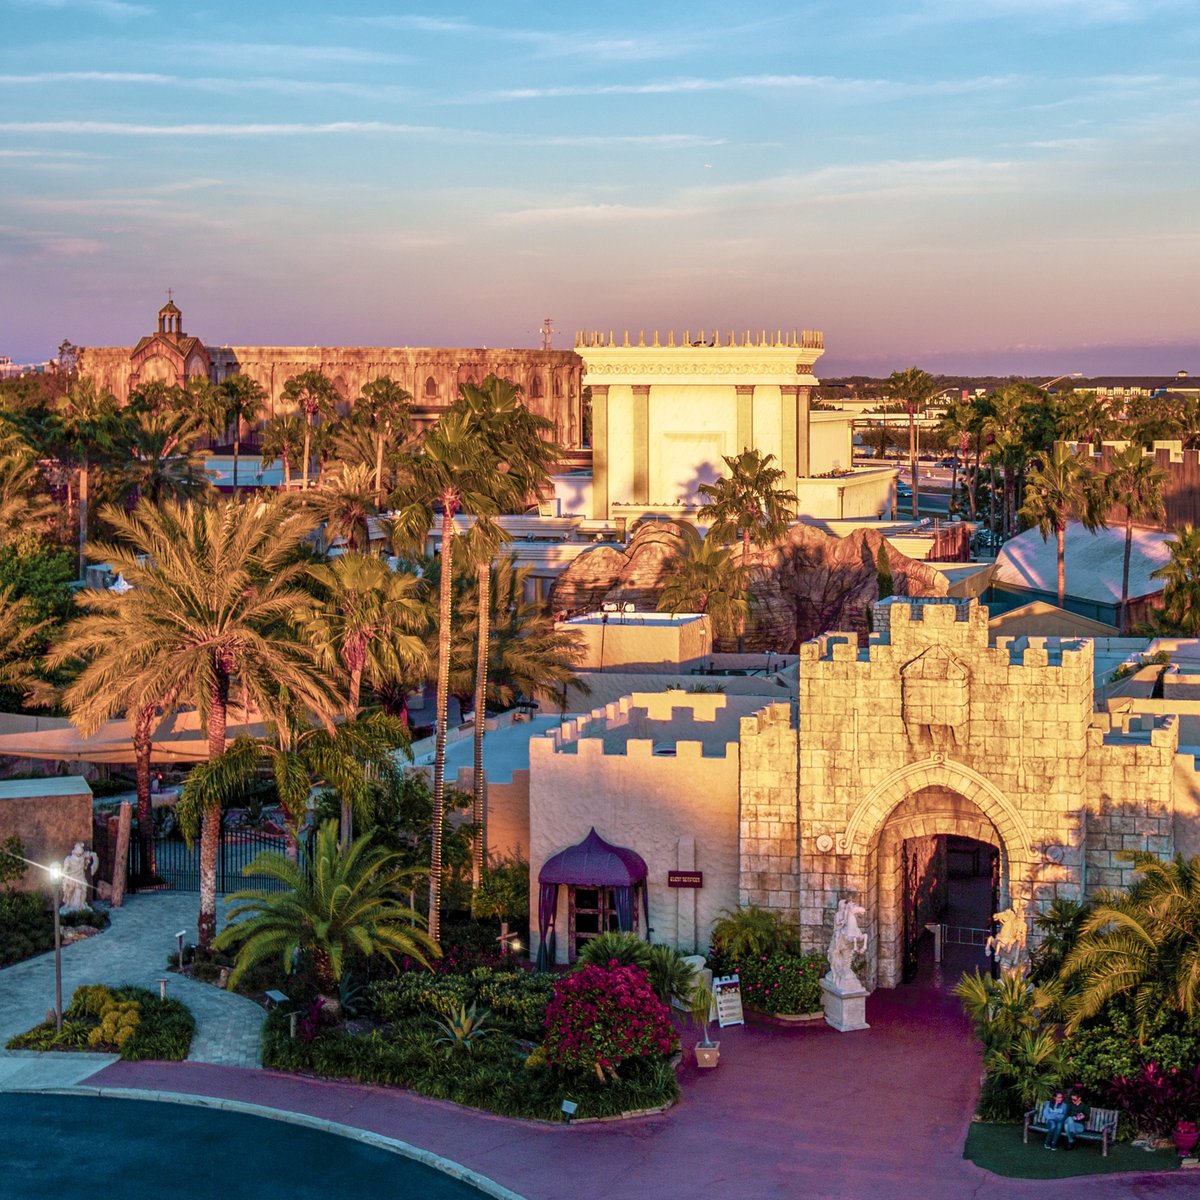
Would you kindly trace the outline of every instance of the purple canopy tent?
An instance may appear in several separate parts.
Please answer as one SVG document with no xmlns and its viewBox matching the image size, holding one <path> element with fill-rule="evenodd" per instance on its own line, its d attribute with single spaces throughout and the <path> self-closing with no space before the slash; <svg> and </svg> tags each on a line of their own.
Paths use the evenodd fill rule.
<svg viewBox="0 0 1200 1200">
<path fill-rule="evenodd" d="M 583 841 L 560 852 L 546 861 L 539 872 L 539 937 L 538 968 L 543 969 L 555 960 L 556 942 L 555 929 L 559 884 L 613 889 L 619 929 L 632 931 L 635 889 L 641 885 L 648 931 L 649 927 L 648 895 L 646 887 L 647 867 L 643 859 L 634 851 L 608 843 L 593 827 Z"/>
</svg>

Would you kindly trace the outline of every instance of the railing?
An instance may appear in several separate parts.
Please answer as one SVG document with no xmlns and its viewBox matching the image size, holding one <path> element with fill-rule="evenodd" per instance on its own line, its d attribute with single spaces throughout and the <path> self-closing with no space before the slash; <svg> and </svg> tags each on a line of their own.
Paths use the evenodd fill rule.
<svg viewBox="0 0 1200 1200">
<path fill-rule="evenodd" d="M 282 833 L 248 826 L 230 826 L 223 822 L 220 828 L 216 859 L 216 887 L 218 894 L 248 889 L 267 891 L 283 891 L 286 886 L 274 878 L 260 873 L 245 875 L 244 870 L 264 851 L 286 852 L 286 841 Z M 143 868 L 141 843 L 135 827 L 130 840 L 128 874 L 131 891 L 167 886 L 176 891 L 196 892 L 200 890 L 200 846 L 198 840 L 191 848 L 179 834 L 157 835 L 153 840 L 154 868 L 153 873 Z"/>
</svg>

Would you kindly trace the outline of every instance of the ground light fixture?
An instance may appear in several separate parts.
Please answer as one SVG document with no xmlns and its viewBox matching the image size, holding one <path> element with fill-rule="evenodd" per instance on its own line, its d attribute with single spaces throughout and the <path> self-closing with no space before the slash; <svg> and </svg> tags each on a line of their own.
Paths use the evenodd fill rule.
<svg viewBox="0 0 1200 1200">
<path fill-rule="evenodd" d="M 568 1099 L 564 1099 L 561 1104 L 561 1110 L 564 1116 L 565 1122 L 569 1124 L 577 1110 L 577 1103 Z"/>
<path fill-rule="evenodd" d="M 177 940 L 179 973 L 182 975 L 184 970 L 184 938 L 187 930 L 179 930 L 175 935 Z"/>
</svg>

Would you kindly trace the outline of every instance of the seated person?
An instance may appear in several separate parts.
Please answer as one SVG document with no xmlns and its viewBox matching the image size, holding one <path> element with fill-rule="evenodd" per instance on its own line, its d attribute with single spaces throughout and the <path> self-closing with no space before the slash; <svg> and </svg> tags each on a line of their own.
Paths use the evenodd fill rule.
<svg viewBox="0 0 1200 1200">
<path fill-rule="evenodd" d="M 1062 1090 L 1058 1090 L 1053 1093 L 1052 1099 L 1045 1102 L 1042 1111 L 1042 1121 L 1047 1127 L 1044 1145 L 1047 1149 L 1056 1150 L 1058 1141 L 1063 1132 L 1068 1110 L 1065 1094 Z"/>
<path fill-rule="evenodd" d="M 1081 1089 L 1075 1088 L 1070 1093 L 1066 1119 L 1063 1126 L 1063 1130 L 1067 1137 L 1067 1149 L 1074 1147 L 1075 1137 L 1086 1129 L 1090 1115 L 1090 1108 L 1083 1100 Z"/>
</svg>

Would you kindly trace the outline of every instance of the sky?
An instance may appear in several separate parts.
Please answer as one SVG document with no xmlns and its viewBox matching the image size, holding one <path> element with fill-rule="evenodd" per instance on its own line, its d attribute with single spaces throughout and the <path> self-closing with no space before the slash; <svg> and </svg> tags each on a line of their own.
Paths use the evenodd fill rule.
<svg viewBox="0 0 1200 1200">
<path fill-rule="evenodd" d="M 0 352 L 21 361 L 45 360 L 65 337 L 81 345 L 130 345 L 149 330 L 170 286 L 190 332 L 215 345 L 539 346 L 542 318 L 554 318 L 556 347 L 570 347 L 575 329 L 822 329 L 827 349 L 817 374 L 881 373 L 914 364 L 935 372 L 1086 373 L 1200 372 L 1197 280 L 1200 275 L 1200 6 L 1193 0 L 904 0 L 800 4 L 626 3 L 404 5 L 281 3 L 167 5 L 159 0 L 0 0 Z"/>
</svg>

